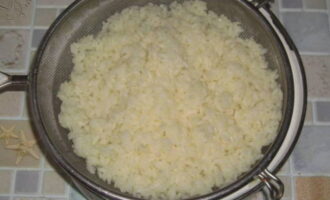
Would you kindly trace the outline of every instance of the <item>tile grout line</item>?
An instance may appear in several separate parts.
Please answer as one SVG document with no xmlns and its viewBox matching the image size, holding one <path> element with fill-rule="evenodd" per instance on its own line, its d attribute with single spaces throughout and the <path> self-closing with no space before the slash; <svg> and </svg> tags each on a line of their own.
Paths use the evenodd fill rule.
<svg viewBox="0 0 330 200">
<path fill-rule="evenodd" d="M 278 0 L 279 14 L 279 16 L 278 17 L 280 22 L 284 25 L 283 16 L 282 11 L 283 7 L 282 4 L 282 0 Z"/>
<path fill-rule="evenodd" d="M 27 97 L 27 93 L 25 92 L 24 91 L 22 105 L 21 106 L 19 119 L 22 120 L 24 119 L 24 114 L 26 105 Z"/>
<path fill-rule="evenodd" d="M 307 8 L 302 11 L 307 12 L 316 12 L 323 13 L 327 13 L 328 10 L 327 9 L 323 9 L 311 8 Z"/>
<path fill-rule="evenodd" d="M 37 198 L 39 200 L 39 198 L 42 198 L 42 200 L 53 200 L 54 197 L 55 199 L 59 198 L 63 199 L 61 198 L 67 198 L 63 195 L 59 195 L 53 194 L 44 195 L 36 194 L 21 193 L 19 194 L 15 194 L 11 197 L 13 198 L 18 197 L 29 198 Z M 1 194 L 0 197 L 3 196 L 7 196 L 10 194 L 3 193 L 5 194 Z M 52 199 L 50 199 L 51 197 Z M 36 199 L 32 199 L 34 200 Z"/>
<path fill-rule="evenodd" d="M 66 183 L 65 188 L 65 195 L 68 200 L 70 197 L 70 186 L 65 180 L 65 185 Z"/>
<path fill-rule="evenodd" d="M 28 167 L 0 167 L 0 171 L 5 170 L 18 170 L 33 171 L 40 171 L 41 168 L 39 167 L 34 168 Z"/>
<path fill-rule="evenodd" d="M 318 124 L 317 121 L 318 121 L 317 118 L 317 114 L 316 101 L 315 100 L 311 102 L 312 104 L 312 117 L 313 121 L 312 119 L 313 125 L 317 125 Z"/>
<path fill-rule="evenodd" d="M 280 11 L 283 7 L 282 4 L 282 0 L 278 0 L 278 5 Z M 277 0 L 275 0 L 275 1 L 276 1 Z"/>
<path fill-rule="evenodd" d="M 6 29 L 4 30 L 11 29 L 24 29 L 29 30 L 30 28 L 30 26 L 10 26 L 0 25 L 0 29 Z"/>
<path fill-rule="evenodd" d="M 32 0 L 33 8 L 32 12 L 32 16 L 30 28 L 30 34 L 28 47 L 27 52 L 28 50 L 28 57 L 27 55 L 25 66 L 26 74 L 28 74 L 30 67 L 31 56 L 31 52 L 30 50 L 32 46 L 33 34 L 35 20 L 36 10 L 36 0 Z"/>
<path fill-rule="evenodd" d="M 320 56 L 326 56 L 330 55 L 330 52 L 313 52 L 303 51 L 299 51 L 300 56 L 301 55 L 305 55 Z"/>
<path fill-rule="evenodd" d="M 296 182 L 295 181 L 296 177 L 292 176 L 291 179 L 291 192 L 292 192 L 291 196 L 292 200 L 296 200 L 297 196 L 296 198 Z"/>
<path fill-rule="evenodd" d="M 19 120 L 22 118 L 20 116 L 10 117 L 0 116 L 0 120 L 3 121 L 9 120 L 7 121 L 11 120 L 15 121 L 13 120 Z"/>
<path fill-rule="evenodd" d="M 68 5 L 37 5 L 36 8 L 45 8 L 60 9 L 64 9 L 68 7 Z"/>
<path fill-rule="evenodd" d="M 307 124 L 304 126 L 313 126 L 326 127 L 330 126 L 330 122 L 315 122 L 312 124 Z"/>
<path fill-rule="evenodd" d="M 35 29 L 44 30 L 48 30 L 49 28 L 49 26 L 34 26 L 34 31 Z"/>
<path fill-rule="evenodd" d="M 313 100 L 310 100 L 308 97 L 307 102 L 306 113 L 305 117 L 304 126 L 309 126 L 314 125 L 314 121 L 313 110 L 314 112 L 313 105 Z M 312 114 L 311 118 L 313 118 L 309 121 L 307 121 L 307 115 L 308 109 L 308 105 L 310 105 L 312 110 Z"/>
<path fill-rule="evenodd" d="M 291 179 L 291 199 L 294 200 L 296 199 L 295 194 L 296 190 L 295 192 L 295 182 L 293 174 L 294 173 L 293 170 L 294 172 L 293 161 L 293 157 L 291 153 L 290 162 L 290 171 L 289 169 L 291 178 L 290 181 Z"/>
<path fill-rule="evenodd" d="M 323 122 L 317 121 L 317 118 L 314 122 L 314 125 L 319 126 L 330 126 L 330 122 Z"/>
<path fill-rule="evenodd" d="M 45 169 L 45 158 L 43 155 L 41 159 L 40 169 L 40 173 L 39 180 L 38 185 L 39 183 L 38 192 L 41 195 L 43 195 L 42 192 L 43 188 L 43 184 Z"/>
<path fill-rule="evenodd" d="M 326 9 L 317 9 L 305 8 L 307 9 L 299 8 L 282 8 L 280 9 L 284 12 L 305 12 L 316 13 L 314 12 L 322 13 L 326 13 L 329 11 Z"/>
<path fill-rule="evenodd" d="M 13 199 L 12 195 L 13 196 L 15 192 L 16 179 L 17 169 L 10 169 L 14 171 L 13 172 L 11 179 L 12 178 L 11 186 L 10 191 L 10 200 L 14 200 Z"/>
<path fill-rule="evenodd" d="M 326 2 L 326 6 L 328 11 L 328 18 L 329 30 L 330 32 L 330 0 L 326 0 L 325 4 Z"/>
<path fill-rule="evenodd" d="M 293 174 L 293 177 L 330 177 L 330 174 L 328 173 L 310 173 L 305 172 L 301 173 L 297 173 Z"/>
<path fill-rule="evenodd" d="M 312 125 L 315 125 L 316 117 L 315 99 L 314 99 L 310 101 L 312 109 Z"/>
<path fill-rule="evenodd" d="M 319 101 L 323 102 L 324 101 L 325 102 L 330 101 L 330 98 L 328 97 L 309 97 L 308 100 L 311 101 Z"/>
<path fill-rule="evenodd" d="M 67 196 L 68 200 L 70 200 L 70 194 L 71 194 L 73 189 L 71 188 L 74 187 L 68 184 L 68 189 L 67 193 L 68 191 Z"/>
</svg>

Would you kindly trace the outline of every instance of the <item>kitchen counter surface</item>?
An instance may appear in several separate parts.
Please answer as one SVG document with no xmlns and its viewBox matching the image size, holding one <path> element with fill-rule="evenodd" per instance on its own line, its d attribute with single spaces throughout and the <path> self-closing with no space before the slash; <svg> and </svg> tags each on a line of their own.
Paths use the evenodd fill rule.
<svg viewBox="0 0 330 200">
<path fill-rule="evenodd" d="M 292 155 L 279 174 L 286 187 L 284 200 L 329 200 L 330 192 L 330 60 L 330 27 L 329 23 L 330 11 L 330 0 L 275 0 L 276 2 L 273 6 L 273 10 L 285 26 L 293 38 L 302 56 L 308 80 L 308 107 L 306 120 L 302 135 Z M 12 74 L 26 74 L 42 37 L 51 23 L 72 0 L 0 0 L 0 70 Z M 16 151 L 5 149 L 5 141 L 0 141 L 0 200 L 83 200 L 84 198 L 73 188 L 64 179 L 45 158 L 36 146 L 33 150 L 40 159 L 33 158 L 32 156 L 24 157 L 20 163 L 16 166 Z M 0 131 L 14 132 L 16 136 L 23 132 L 29 141 L 34 138 L 30 125 L 28 117 L 24 92 L 7 92 L 0 95 Z M 249 199 L 263 199 L 260 194 L 252 195 Z M 9 139 L 8 144 L 14 141 Z"/>
</svg>

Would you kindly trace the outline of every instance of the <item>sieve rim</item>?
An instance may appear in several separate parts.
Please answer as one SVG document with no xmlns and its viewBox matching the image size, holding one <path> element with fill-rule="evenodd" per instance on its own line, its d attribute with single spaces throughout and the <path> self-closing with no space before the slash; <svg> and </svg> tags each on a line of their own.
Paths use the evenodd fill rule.
<svg viewBox="0 0 330 200">
<path fill-rule="evenodd" d="M 40 109 L 37 96 L 37 80 L 40 63 L 42 59 L 45 48 L 46 49 L 48 42 L 52 37 L 53 33 L 61 23 L 72 12 L 80 5 L 86 1 L 84 0 L 80 0 L 72 3 L 55 21 L 51 26 L 45 35 L 37 52 L 34 64 L 29 75 L 30 84 L 29 85 L 29 99 L 31 110 L 31 116 L 38 131 L 37 132 L 45 146 L 47 147 L 54 161 L 59 165 L 68 173 L 75 178 L 81 183 L 84 184 L 91 189 L 104 195 L 111 198 L 122 199 L 141 199 L 139 198 L 133 198 L 122 193 L 112 192 L 107 191 L 107 189 L 90 180 L 78 171 L 66 160 L 61 156 L 48 136 L 45 126 L 41 117 Z M 292 111 L 292 106 L 288 106 L 286 112 L 289 112 L 285 115 L 287 120 L 281 127 L 277 136 L 269 150 L 263 157 L 261 161 L 256 166 L 252 168 L 243 176 L 229 185 L 214 192 L 197 197 L 203 199 L 208 199 L 221 198 L 238 190 L 249 183 L 261 172 L 265 170 L 276 154 L 281 146 L 291 121 Z M 280 45 L 282 56 L 286 61 L 284 62 L 288 63 L 288 55 L 284 52 L 284 48 L 277 35 L 268 22 L 254 5 L 244 0 L 237 0 L 240 2 L 260 18 L 265 25 L 273 34 L 272 34 Z M 288 85 L 293 85 L 291 68 L 290 73 L 291 79 L 286 80 L 290 82 Z M 292 98 L 288 98 L 288 105 L 293 105 L 293 95 Z M 293 89 L 291 86 L 292 92 L 288 92 L 288 94 L 293 94 Z M 195 198 L 189 198 L 187 200 L 197 199 Z"/>
</svg>

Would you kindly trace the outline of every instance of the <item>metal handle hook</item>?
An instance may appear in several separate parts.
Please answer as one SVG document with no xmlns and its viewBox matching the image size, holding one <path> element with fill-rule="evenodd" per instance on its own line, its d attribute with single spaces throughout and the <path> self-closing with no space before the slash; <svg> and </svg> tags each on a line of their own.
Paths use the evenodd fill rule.
<svg viewBox="0 0 330 200">
<path fill-rule="evenodd" d="M 258 175 L 259 179 L 266 185 L 266 187 L 269 191 L 271 200 L 279 200 L 283 197 L 284 191 L 284 185 L 280 179 L 271 173 L 266 169 Z"/>
<path fill-rule="evenodd" d="M 253 4 L 258 8 L 260 8 L 270 3 L 270 2 L 274 2 L 274 0 L 247 0 L 249 1 Z"/>
</svg>

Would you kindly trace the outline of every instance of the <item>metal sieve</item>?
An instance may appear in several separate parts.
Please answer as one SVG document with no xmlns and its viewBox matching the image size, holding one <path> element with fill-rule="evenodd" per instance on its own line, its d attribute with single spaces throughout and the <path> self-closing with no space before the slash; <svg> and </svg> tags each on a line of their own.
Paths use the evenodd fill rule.
<svg viewBox="0 0 330 200">
<path fill-rule="evenodd" d="M 85 160 L 77 156 L 73 151 L 71 142 L 67 136 L 68 131 L 59 125 L 58 118 L 61 102 L 56 96 L 60 85 L 69 78 L 73 66 L 70 45 L 86 35 L 95 35 L 101 30 L 102 22 L 114 14 L 130 6 L 142 6 L 148 3 L 161 4 L 168 4 L 172 2 L 168 0 L 76 0 L 54 22 L 44 37 L 36 55 L 34 63 L 28 76 L 11 76 L 0 72 L 0 91 L 11 90 L 19 90 L 27 88 L 31 117 L 38 137 L 50 160 L 54 161 L 70 178 L 81 191 L 90 199 L 115 199 L 120 200 L 139 199 L 121 191 L 110 184 L 103 181 L 95 175 L 87 171 Z M 270 10 L 268 0 L 202 0 L 207 3 L 208 9 L 220 15 L 224 15 L 234 22 L 239 22 L 245 31 L 241 34 L 241 38 L 252 38 L 267 49 L 266 58 L 270 68 L 278 70 L 280 76 L 278 81 L 281 86 L 284 96 L 283 100 L 282 117 L 277 136 L 273 143 L 263 148 L 263 158 L 256 162 L 251 169 L 243 174 L 234 182 L 222 188 L 215 188 L 213 192 L 196 197 L 189 198 L 189 200 L 201 199 L 205 200 L 218 199 L 239 199 L 244 198 L 249 194 L 264 187 L 268 189 L 268 196 L 273 199 L 280 199 L 283 194 L 283 183 L 274 175 L 283 164 L 292 150 L 298 138 L 305 114 L 306 106 L 306 84 L 303 67 L 300 58 L 292 41 L 282 26 Z M 177 0 L 181 2 L 185 0 Z"/>
</svg>

